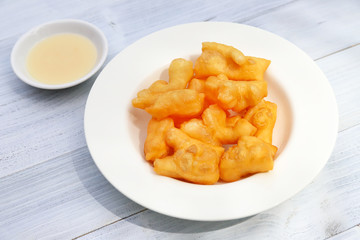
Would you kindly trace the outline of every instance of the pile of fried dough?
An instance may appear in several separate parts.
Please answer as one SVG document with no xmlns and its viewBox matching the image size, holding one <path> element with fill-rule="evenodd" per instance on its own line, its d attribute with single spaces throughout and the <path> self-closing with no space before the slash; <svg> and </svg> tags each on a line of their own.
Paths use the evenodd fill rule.
<svg viewBox="0 0 360 240">
<path fill-rule="evenodd" d="M 246 56 L 235 47 L 213 42 L 202 42 L 202 53 L 197 59 L 194 66 L 191 61 L 180 58 L 172 61 L 169 68 L 169 81 L 160 80 L 156 81 L 147 89 L 141 90 L 132 101 L 133 106 L 144 110 L 153 116 L 147 126 L 147 136 L 144 146 L 145 159 L 152 163 L 157 174 L 200 184 L 213 184 L 221 180 L 227 182 L 236 181 L 253 174 L 272 170 L 277 147 L 272 145 L 272 134 L 276 119 L 277 105 L 263 99 L 267 96 L 267 83 L 264 79 L 264 74 L 271 61 L 261 58 Z"/>
</svg>

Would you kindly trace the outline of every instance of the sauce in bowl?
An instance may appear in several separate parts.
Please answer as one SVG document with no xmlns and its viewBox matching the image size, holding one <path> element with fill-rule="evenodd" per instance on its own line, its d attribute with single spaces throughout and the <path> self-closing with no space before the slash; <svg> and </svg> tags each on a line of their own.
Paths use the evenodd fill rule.
<svg viewBox="0 0 360 240">
<path fill-rule="evenodd" d="M 56 34 L 45 39 L 36 44 L 29 52 L 26 62 L 26 67 L 30 75 L 37 81 L 47 84 L 62 84 L 74 81 L 84 76 L 90 72 L 96 63 L 97 55 L 97 51 L 95 46 L 92 41 L 85 37 L 77 34 L 69 33 L 65 33 L 61 34 Z"/>
</svg>

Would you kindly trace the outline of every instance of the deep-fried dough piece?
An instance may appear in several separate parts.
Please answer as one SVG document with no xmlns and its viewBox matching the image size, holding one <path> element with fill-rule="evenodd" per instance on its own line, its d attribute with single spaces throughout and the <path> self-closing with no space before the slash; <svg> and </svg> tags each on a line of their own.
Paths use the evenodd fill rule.
<svg viewBox="0 0 360 240">
<path fill-rule="evenodd" d="M 141 108 L 143 109 L 154 101 L 158 94 L 174 90 L 185 89 L 188 83 L 193 77 L 193 66 L 192 62 L 184 59 L 179 58 L 173 60 L 170 65 L 169 70 L 169 83 L 163 80 L 159 80 L 153 83 L 148 89 L 144 89 L 138 92 L 137 96 L 132 102 L 134 107 Z"/>
<path fill-rule="evenodd" d="M 246 61 L 246 59 L 243 53 L 239 50 L 231 46 L 214 42 L 203 42 L 202 45 L 202 51 L 209 50 L 213 50 L 220 53 L 222 56 L 228 59 L 230 59 L 235 63 L 238 65 L 241 65 L 245 63 Z"/>
<path fill-rule="evenodd" d="M 267 143 L 256 137 L 252 136 L 242 136 L 239 140 L 237 145 L 230 148 L 224 153 L 221 159 L 219 167 L 220 169 L 220 178 L 224 181 L 229 182 L 236 181 L 244 177 L 246 177 L 252 174 L 269 171 L 273 169 L 273 159 L 276 153 L 277 148 Z"/>
<path fill-rule="evenodd" d="M 180 127 L 181 130 L 189 136 L 193 138 L 209 144 L 214 145 L 221 146 L 221 145 L 220 141 L 216 138 L 214 137 L 213 132 L 210 128 L 205 125 L 201 119 L 192 119 L 189 121 L 183 122 Z"/>
<path fill-rule="evenodd" d="M 217 182 L 219 178 L 219 171 L 218 166 L 220 158 L 224 151 L 222 147 L 210 145 L 192 138 L 187 135 L 180 130 L 175 128 L 168 129 L 166 136 L 166 141 L 168 145 L 174 148 L 174 155 L 159 159 L 154 160 L 154 171 L 160 175 L 181 179 L 195 183 L 202 184 L 213 184 Z"/>
<path fill-rule="evenodd" d="M 172 128 L 174 127 L 174 123 L 173 119 L 169 118 L 166 118 L 161 120 L 151 119 L 148 124 L 147 131 L 147 135 L 144 146 L 144 151 L 146 160 L 150 161 L 154 161 L 157 158 L 163 158 L 167 156 L 171 152 L 171 148 L 166 144 L 165 137 L 168 129 Z"/>
<path fill-rule="evenodd" d="M 205 80 L 201 79 L 193 78 L 189 83 L 188 89 L 193 89 L 199 92 L 200 93 L 204 93 L 205 87 Z"/>
<path fill-rule="evenodd" d="M 229 78 L 233 80 L 240 80 L 244 81 L 253 80 L 262 80 L 265 72 L 271 62 L 266 59 L 253 57 L 249 56 L 245 56 L 238 50 L 232 47 L 221 44 L 213 43 L 203 43 L 203 49 L 202 53 L 195 63 L 194 73 L 197 78 L 202 78 L 221 74 L 225 74 Z M 212 46 L 208 45 L 211 44 Z"/>
<path fill-rule="evenodd" d="M 176 128 L 180 128 L 181 124 L 183 124 L 183 123 L 191 120 L 192 119 L 199 119 L 199 118 L 201 115 L 198 116 L 194 118 L 195 117 L 172 117 L 172 118 L 174 121 L 174 125 Z"/>
<path fill-rule="evenodd" d="M 246 120 L 241 118 L 240 116 L 236 116 L 229 118 L 227 118 L 225 111 L 221 109 L 218 105 L 214 104 L 209 106 L 208 108 L 203 111 L 202 118 L 204 123 L 207 127 L 211 129 L 213 136 L 223 144 L 235 144 L 238 140 L 240 136 L 247 136 L 254 135 L 257 129 L 250 123 Z"/>
<path fill-rule="evenodd" d="M 205 82 L 206 80 L 194 78 L 189 82 L 188 89 L 193 89 L 200 93 L 204 93 L 205 91 Z M 208 107 L 211 104 L 208 101 L 207 102 L 205 97 L 204 105 L 204 109 Z"/>
<path fill-rule="evenodd" d="M 204 103 L 204 94 L 196 92 L 195 90 L 187 89 L 183 89 L 177 90 L 167 92 L 159 95 L 154 104 L 144 109 L 154 117 L 160 119 L 170 116 L 178 117 L 182 118 L 193 117 L 197 116 L 202 112 Z"/>
<path fill-rule="evenodd" d="M 220 74 L 218 77 L 212 76 L 207 79 L 205 83 L 205 92 L 207 99 L 211 102 L 216 103 L 224 109 L 226 110 L 231 109 L 237 112 L 239 112 L 248 107 L 254 106 L 260 102 L 263 98 L 267 96 L 267 83 L 264 81 L 238 81 L 226 80 L 224 75 Z"/>
<path fill-rule="evenodd" d="M 259 58 L 250 56 L 246 56 L 246 61 L 242 66 L 241 64 L 240 68 L 232 69 L 227 73 L 227 75 L 230 79 L 237 80 L 247 81 L 252 80 L 264 80 L 264 75 L 271 62 L 272 61 L 263 58 Z"/>
<path fill-rule="evenodd" d="M 139 97 L 133 100 L 133 106 L 143 109 L 157 119 L 162 119 L 170 116 L 187 118 L 185 117 L 193 117 L 198 115 L 202 112 L 204 104 L 204 94 L 191 89 L 181 89 L 179 90 L 175 90 L 153 95 L 144 99 Z"/>
<path fill-rule="evenodd" d="M 174 59 L 171 63 L 169 69 L 169 82 L 167 82 L 163 80 L 159 80 L 153 83 L 149 88 L 150 91 L 154 93 L 159 93 L 168 91 L 172 90 L 181 89 L 187 88 L 186 87 L 188 83 L 192 78 L 193 76 L 193 63 L 184 59 L 180 58 L 176 59 Z"/>
<path fill-rule="evenodd" d="M 276 119 L 277 109 L 277 105 L 274 103 L 267 101 L 263 100 L 255 106 L 249 109 L 246 113 L 244 117 L 246 119 L 251 123 L 257 128 L 257 133 L 256 131 L 255 136 L 259 138 L 268 143 L 272 144 L 272 139 L 273 129 L 275 125 Z"/>
<path fill-rule="evenodd" d="M 201 141 L 207 143 L 214 145 L 229 144 L 235 144 L 238 140 L 240 136 L 247 136 L 254 135 L 257 129 L 250 123 L 246 120 L 241 118 L 240 116 L 236 116 L 228 118 L 225 112 L 219 106 L 215 105 L 211 105 L 203 112 L 202 116 L 202 120 L 198 119 L 194 119 L 182 123 L 180 129 L 184 132 L 191 137 Z"/>
</svg>

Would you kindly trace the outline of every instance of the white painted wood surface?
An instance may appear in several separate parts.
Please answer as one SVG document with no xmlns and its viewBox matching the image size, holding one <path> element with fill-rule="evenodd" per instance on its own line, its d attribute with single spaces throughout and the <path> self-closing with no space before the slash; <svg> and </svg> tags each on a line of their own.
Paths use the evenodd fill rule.
<svg viewBox="0 0 360 240">
<path fill-rule="evenodd" d="M 360 2 L 356 0 L 335 1 L 285 0 L 267 1 L 263 0 L 231 1 L 141 1 L 70 1 L 60 0 L 48 1 L 6 0 L 0 2 L 0 84 L 0 239 L 211 239 L 360 239 L 360 114 Z M 277 207 L 249 218 L 222 222 L 196 222 L 177 219 L 159 214 L 146 209 L 128 199 L 109 184 L 94 165 L 85 143 L 83 127 L 83 116 L 86 99 L 95 78 L 85 83 L 67 90 L 47 91 L 33 88 L 19 81 L 10 69 L 9 58 L 11 49 L 18 37 L 32 27 L 44 22 L 61 18 L 79 18 L 93 23 L 103 30 L 109 41 L 109 55 L 107 62 L 120 51 L 136 40 L 154 31 L 177 24 L 201 21 L 227 21 L 249 24 L 275 33 L 291 41 L 308 53 L 326 74 L 337 98 L 340 122 L 338 139 L 332 155 L 324 169 L 312 183 L 297 195 Z"/>
</svg>

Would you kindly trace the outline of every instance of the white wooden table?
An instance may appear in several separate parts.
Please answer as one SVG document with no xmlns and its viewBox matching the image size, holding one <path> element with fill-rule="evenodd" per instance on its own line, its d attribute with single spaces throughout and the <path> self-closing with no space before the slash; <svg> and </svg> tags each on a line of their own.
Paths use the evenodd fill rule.
<svg viewBox="0 0 360 240">
<path fill-rule="evenodd" d="M 0 239 L 217 239 L 360 239 L 360 22 L 360 0 L 294 0 L 195 1 L 129 1 L 75 1 L 56 0 L 52 1 L 4 0 L 0 2 L 0 180 Z M 41 23 L 60 18 L 79 18 L 90 22 L 102 29 L 109 41 L 109 55 L 107 62 L 120 51 L 136 40 L 154 31 L 178 24 L 203 21 L 226 21 L 247 24 L 267 30 L 286 38 L 307 52 L 326 74 L 334 90 L 338 102 L 340 122 L 338 138 L 333 153 L 325 167 L 312 183 L 294 197 L 272 209 L 248 218 L 221 222 L 198 222 L 182 220 L 162 215 L 147 209 L 131 201 L 111 186 L 97 169 L 88 151 L 84 137 L 83 122 L 84 109 L 87 97 L 95 78 L 73 88 L 57 91 L 40 90 L 26 85 L 15 76 L 10 66 L 9 57 L 12 47 L 21 34 Z"/>
</svg>

